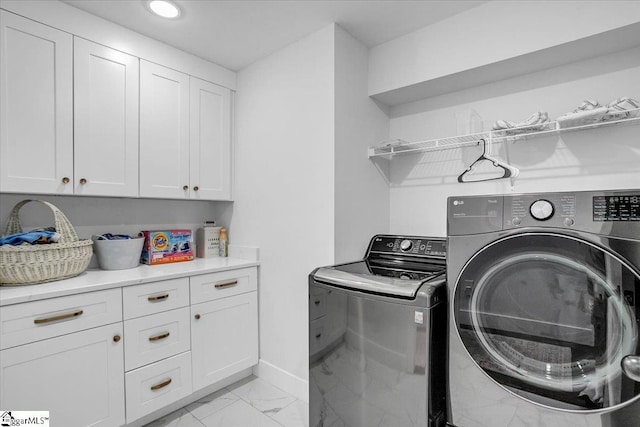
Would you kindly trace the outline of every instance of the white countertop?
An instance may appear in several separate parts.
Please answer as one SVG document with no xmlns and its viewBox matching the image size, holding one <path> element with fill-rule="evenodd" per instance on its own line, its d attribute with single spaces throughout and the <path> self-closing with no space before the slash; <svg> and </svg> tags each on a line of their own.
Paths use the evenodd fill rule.
<svg viewBox="0 0 640 427">
<path fill-rule="evenodd" d="M 181 277 L 185 277 L 247 267 L 258 266 L 259 262 L 235 258 L 222 257 L 205 259 L 197 258 L 192 261 L 157 265 L 140 265 L 133 269 L 110 271 L 95 269 L 88 270 L 78 276 L 68 279 L 34 285 L 0 286 L 0 306 L 4 306 L 19 303 L 94 291 L 158 281 Z"/>
</svg>

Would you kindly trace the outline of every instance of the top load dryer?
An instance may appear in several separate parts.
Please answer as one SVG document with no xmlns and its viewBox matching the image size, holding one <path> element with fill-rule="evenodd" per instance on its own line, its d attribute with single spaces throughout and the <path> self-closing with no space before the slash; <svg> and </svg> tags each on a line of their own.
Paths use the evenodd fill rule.
<svg viewBox="0 0 640 427">
<path fill-rule="evenodd" d="M 640 285 L 640 190 L 532 194 L 471 197 L 449 197 L 448 202 L 448 249 L 447 264 L 450 317 L 448 387 L 449 394 L 448 422 L 458 427 L 554 426 L 625 427 L 640 423 L 640 347 L 638 338 Z"/>
</svg>

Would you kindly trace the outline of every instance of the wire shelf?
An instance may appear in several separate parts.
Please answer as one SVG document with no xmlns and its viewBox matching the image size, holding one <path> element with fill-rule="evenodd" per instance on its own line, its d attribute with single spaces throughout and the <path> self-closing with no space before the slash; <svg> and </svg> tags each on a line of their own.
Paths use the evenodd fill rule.
<svg viewBox="0 0 640 427">
<path fill-rule="evenodd" d="M 580 123 L 567 126 L 568 122 L 562 121 L 547 122 L 537 125 L 478 133 L 430 140 L 410 142 L 398 139 L 386 141 L 381 144 L 368 148 L 368 158 L 383 157 L 389 158 L 397 155 L 451 149 L 475 145 L 482 139 L 490 143 L 499 142 L 513 142 L 537 137 L 557 135 L 567 132 L 590 129 L 623 124 L 640 124 L 640 108 L 613 112 L 607 115 L 608 120 L 591 123 Z"/>
</svg>

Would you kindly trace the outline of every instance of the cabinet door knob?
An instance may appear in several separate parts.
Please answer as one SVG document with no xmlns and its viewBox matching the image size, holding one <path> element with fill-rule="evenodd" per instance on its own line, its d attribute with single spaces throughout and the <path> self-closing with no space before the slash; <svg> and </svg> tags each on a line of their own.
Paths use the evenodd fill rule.
<svg viewBox="0 0 640 427">
<path fill-rule="evenodd" d="M 84 178 L 81 178 L 79 181 L 81 185 L 85 185 L 87 182 L 88 181 Z"/>
<path fill-rule="evenodd" d="M 200 317 L 200 314 L 197 314 L 194 316 L 196 320 L 200 319 L 201 315 Z"/>
<path fill-rule="evenodd" d="M 62 179 L 62 183 L 64 184 L 68 184 L 70 182 L 70 178 L 67 177 L 63 177 Z"/>
<path fill-rule="evenodd" d="M 113 338 L 114 343 L 115 342 L 119 342 L 121 338 L 119 335 L 115 335 Z"/>
<path fill-rule="evenodd" d="M 193 190 L 197 192 L 199 190 L 199 186 L 195 186 L 194 185 Z"/>
<path fill-rule="evenodd" d="M 184 191 L 186 191 L 190 188 L 186 185 L 184 185 L 183 188 Z"/>
</svg>

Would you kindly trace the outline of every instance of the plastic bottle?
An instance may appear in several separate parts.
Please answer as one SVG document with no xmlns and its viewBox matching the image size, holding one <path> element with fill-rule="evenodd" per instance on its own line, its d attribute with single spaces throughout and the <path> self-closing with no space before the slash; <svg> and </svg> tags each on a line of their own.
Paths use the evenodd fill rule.
<svg viewBox="0 0 640 427">
<path fill-rule="evenodd" d="M 228 240 L 227 231 L 224 227 L 220 229 L 219 244 L 219 256 L 222 257 L 227 257 L 228 255 Z"/>
</svg>

